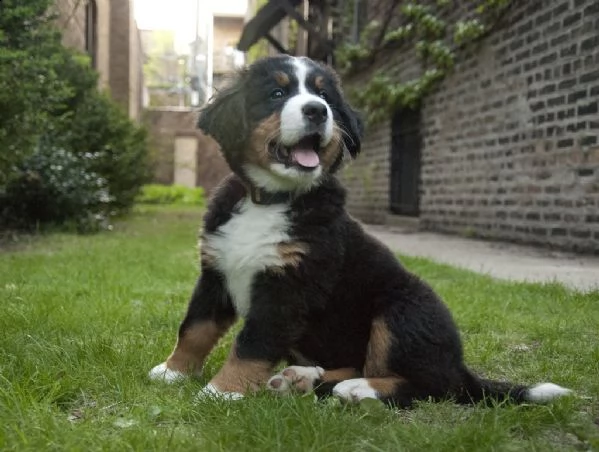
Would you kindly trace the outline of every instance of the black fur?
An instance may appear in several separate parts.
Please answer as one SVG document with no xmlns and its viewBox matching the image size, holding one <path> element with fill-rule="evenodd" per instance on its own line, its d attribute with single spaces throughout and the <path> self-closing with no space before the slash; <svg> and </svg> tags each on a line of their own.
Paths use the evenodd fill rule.
<svg viewBox="0 0 599 452">
<path fill-rule="evenodd" d="M 251 304 L 242 330 L 236 340 L 236 351 L 240 359 L 268 361 L 273 364 L 296 355 L 326 369 L 349 368 L 364 369 L 373 320 L 382 318 L 392 339 L 387 355 L 380 358 L 380 367 L 388 370 L 389 376 L 401 376 L 407 381 L 384 399 L 388 402 L 407 407 L 415 400 L 452 398 L 461 403 L 477 402 L 485 398 L 523 402 L 527 387 L 480 379 L 470 372 L 464 363 L 459 333 L 448 309 L 428 285 L 403 267 L 394 254 L 378 241 L 364 232 L 361 226 L 348 215 L 345 209 L 345 191 L 333 175 L 329 174 L 310 190 L 297 196 L 288 208 L 290 240 L 307 245 L 308 251 L 298 266 L 285 268 L 284 274 L 266 269 L 256 275 L 251 286 Z M 218 141 L 231 167 L 238 175 L 227 178 L 212 198 L 205 216 L 204 234 L 220 234 L 223 226 L 239 213 L 239 205 L 248 195 L 247 179 L 243 175 L 244 154 L 252 128 L 282 106 L 266 99 L 274 86 L 272 73 L 290 64 L 289 56 L 262 60 L 241 73 L 237 82 L 219 94 L 213 103 L 203 109 L 198 126 Z M 223 325 L 235 318 L 235 310 L 224 283 L 226 277 L 213 262 L 204 259 L 202 275 L 191 299 L 187 315 L 181 327 L 180 337 L 188 326 L 200 321 L 211 320 Z M 326 79 L 328 99 L 338 125 L 346 131 L 344 146 L 354 158 L 359 152 L 363 123 L 343 98 L 336 78 L 329 69 L 311 62 L 312 76 L 321 75 Z M 320 395 L 330 394 L 333 384 L 327 383 L 316 389 Z"/>
</svg>

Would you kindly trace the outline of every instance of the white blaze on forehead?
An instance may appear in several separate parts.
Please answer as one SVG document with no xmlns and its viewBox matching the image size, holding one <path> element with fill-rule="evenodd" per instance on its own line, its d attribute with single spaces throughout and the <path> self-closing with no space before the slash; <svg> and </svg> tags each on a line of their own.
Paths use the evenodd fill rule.
<svg viewBox="0 0 599 452">
<path fill-rule="evenodd" d="M 308 66 L 303 59 L 295 57 L 293 61 L 295 68 L 295 74 L 298 80 L 298 88 L 300 94 L 308 94 L 308 91 L 306 85 L 307 78 L 309 70 Z"/>
<path fill-rule="evenodd" d="M 306 127 L 308 123 L 302 112 L 302 108 L 309 102 L 318 102 L 325 106 L 327 110 L 327 119 L 324 125 L 321 142 L 321 146 L 326 146 L 331 140 L 333 133 L 333 113 L 328 104 L 320 97 L 308 91 L 307 82 L 310 68 L 305 59 L 294 57 L 292 61 L 295 69 L 295 73 L 298 83 L 298 93 L 287 100 L 281 112 L 281 143 L 287 146 L 291 146 L 297 143 L 306 133 Z"/>
</svg>

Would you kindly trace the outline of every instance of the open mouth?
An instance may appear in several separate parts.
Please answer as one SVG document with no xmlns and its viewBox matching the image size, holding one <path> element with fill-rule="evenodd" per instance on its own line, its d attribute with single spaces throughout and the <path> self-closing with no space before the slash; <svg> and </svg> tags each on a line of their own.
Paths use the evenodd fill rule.
<svg viewBox="0 0 599 452">
<path fill-rule="evenodd" d="M 288 167 L 293 166 L 303 170 L 310 171 L 316 169 L 320 164 L 320 158 L 318 154 L 320 147 L 320 142 L 321 138 L 319 134 L 312 134 L 304 137 L 295 144 L 291 146 L 285 146 L 274 141 L 269 143 L 269 152 L 279 161 Z"/>
</svg>

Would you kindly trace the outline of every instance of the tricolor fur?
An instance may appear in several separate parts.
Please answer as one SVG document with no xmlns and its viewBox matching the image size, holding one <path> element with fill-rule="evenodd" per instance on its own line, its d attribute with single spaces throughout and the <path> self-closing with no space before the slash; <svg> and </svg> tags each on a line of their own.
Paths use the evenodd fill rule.
<svg viewBox="0 0 599 452">
<path fill-rule="evenodd" d="M 220 93 L 201 113 L 199 127 L 218 141 L 234 175 L 226 179 L 213 197 L 205 216 L 202 243 L 202 270 L 180 329 L 177 344 L 170 357 L 151 371 L 150 376 L 171 381 L 186 375 L 199 374 L 210 350 L 240 315 L 246 320 L 224 365 L 203 392 L 236 398 L 265 386 L 280 394 L 313 391 L 322 396 L 333 395 L 350 402 L 373 397 L 407 408 L 414 400 L 451 398 L 464 404 L 484 399 L 545 402 L 570 391 L 550 383 L 530 387 L 485 380 L 474 375 L 464 363 L 459 333 L 446 306 L 426 283 L 405 269 L 387 248 L 366 233 L 345 211 L 345 192 L 334 175 L 346 158 L 358 156 L 363 124 L 344 99 L 337 76 L 328 68 L 305 58 L 283 56 L 261 60 L 243 71 L 231 86 Z M 275 367 L 284 360 L 291 366 L 273 376 Z"/>
</svg>

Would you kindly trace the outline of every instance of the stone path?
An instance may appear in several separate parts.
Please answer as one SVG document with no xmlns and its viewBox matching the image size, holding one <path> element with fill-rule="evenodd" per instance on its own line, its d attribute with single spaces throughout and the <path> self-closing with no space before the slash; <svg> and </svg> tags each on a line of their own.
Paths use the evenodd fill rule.
<svg viewBox="0 0 599 452">
<path fill-rule="evenodd" d="M 517 281 L 544 282 L 557 281 L 571 288 L 583 291 L 599 290 L 599 258 L 531 247 L 498 242 L 490 242 L 428 232 L 407 232 L 403 229 L 384 226 L 364 225 L 365 229 L 395 251 L 405 255 L 426 257 L 438 262 L 444 263 L 482 273 L 498 278 Z"/>
</svg>

